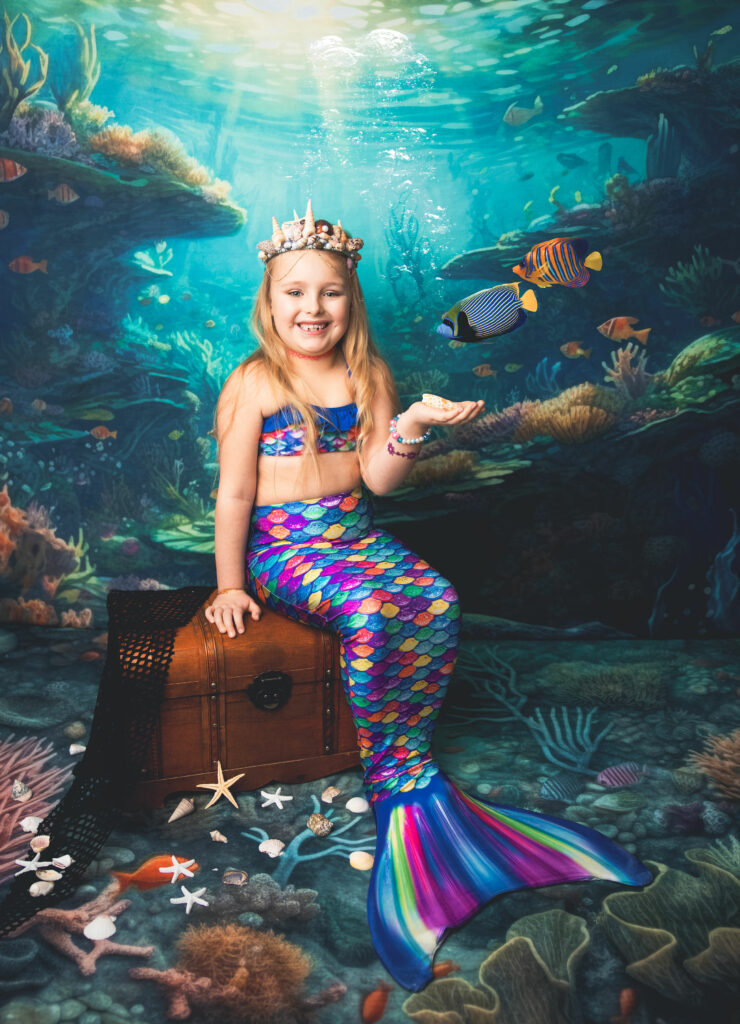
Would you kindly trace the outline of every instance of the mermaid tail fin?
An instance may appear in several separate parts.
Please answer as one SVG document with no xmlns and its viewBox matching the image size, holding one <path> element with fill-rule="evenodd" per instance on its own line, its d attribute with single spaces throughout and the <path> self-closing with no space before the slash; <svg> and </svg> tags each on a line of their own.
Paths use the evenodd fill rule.
<svg viewBox="0 0 740 1024">
<path fill-rule="evenodd" d="M 401 986 L 416 992 L 433 979 L 432 966 L 434 956 L 449 930 L 467 921 L 495 896 L 515 890 L 595 878 L 606 879 L 632 886 L 643 886 L 652 880 L 649 870 L 625 850 L 596 831 L 567 820 L 503 804 L 486 803 L 460 790 L 440 768 L 424 787 L 394 794 L 374 803 L 377 831 L 376 855 L 369 885 L 367 908 L 372 940 L 382 963 Z"/>
</svg>

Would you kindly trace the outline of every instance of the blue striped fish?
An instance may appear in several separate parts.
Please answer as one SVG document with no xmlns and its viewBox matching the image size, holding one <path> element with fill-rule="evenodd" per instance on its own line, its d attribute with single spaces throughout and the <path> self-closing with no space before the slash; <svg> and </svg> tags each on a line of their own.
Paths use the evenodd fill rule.
<svg viewBox="0 0 740 1024">
<path fill-rule="evenodd" d="M 530 289 L 519 297 L 519 282 L 487 288 L 472 294 L 457 303 L 441 316 L 443 321 L 436 329 L 439 334 L 459 342 L 479 342 L 489 338 L 511 332 L 522 326 L 527 319 L 525 309 L 531 312 L 537 310 L 537 301 L 534 291 Z"/>
<path fill-rule="evenodd" d="M 584 780 L 567 771 L 561 771 L 545 780 L 540 789 L 540 797 L 544 800 L 556 802 L 572 803 L 583 789 Z"/>
<path fill-rule="evenodd" d="M 580 287 L 586 284 L 590 277 L 589 270 L 602 270 L 602 258 L 600 253 L 596 251 L 589 252 L 589 244 L 587 240 L 574 236 L 564 236 L 551 239 L 534 245 L 522 259 L 512 270 L 525 280 L 541 287 L 548 287 L 554 284 L 559 284 L 569 287 Z"/>
</svg>

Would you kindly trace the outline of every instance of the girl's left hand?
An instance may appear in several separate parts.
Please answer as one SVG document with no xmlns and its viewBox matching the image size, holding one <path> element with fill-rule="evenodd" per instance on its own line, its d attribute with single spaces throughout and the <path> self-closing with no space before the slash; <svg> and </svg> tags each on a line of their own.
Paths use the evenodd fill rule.
<svg viewBox="0 0 740 1024">
<path fill-rule="evenodd" d="M 459 425 L 473 419 L 483 411 L 485 403 L 482 399 L 477 401 L 462 401 L 456 404 L 455 408 L 448 410 L 442 410 L 428 406 L 421 402 L 414 402 L 410 407 L 398 416 L 399 430 L 402 436 L 414 437 L 425 432 L 429 426 L 442 426 L 449 427 Z"/>
</svg>

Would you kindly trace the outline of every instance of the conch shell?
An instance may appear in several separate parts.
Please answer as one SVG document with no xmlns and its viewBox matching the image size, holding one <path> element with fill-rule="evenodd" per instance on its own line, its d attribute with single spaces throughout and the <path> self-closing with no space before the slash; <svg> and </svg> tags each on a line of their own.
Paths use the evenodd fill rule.
<svg viewBox="0 0 740 1024">
<path fill-rule="evenodd" d="M 168 820 L 168 823 L 176 820 L 186 815 L 194 812 L 195 808 L 195 801 L 191 798 L 182 798 L 172 813 Z"/>
<path fill-rule="evenodd" d="M 310 198 L 308 201 L 305 217 L 305 222 L 303 230 L 303 237 L 306 238 L 316 233 L 314 218 L 312 208 L 312 202 Z"/>
<path fill-rule="evenodd" d="M 227 843 L 228 841 L 227 837 L 217 830 L 212 830 L 210 834 L 211 839 L 215 842 Z"/>
</svg>

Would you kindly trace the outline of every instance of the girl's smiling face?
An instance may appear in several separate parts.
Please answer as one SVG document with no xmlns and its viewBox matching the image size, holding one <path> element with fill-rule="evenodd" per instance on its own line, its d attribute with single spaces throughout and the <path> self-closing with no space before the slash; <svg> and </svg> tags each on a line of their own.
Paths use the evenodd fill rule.
<svg viewBox="0 0 740 1024">
<path fill-rule="evenodd" d="M 279 336 L 288 348 L 306 355 L 320 355 L 329 352 L 341 341 L 348 327 L 350 302 L 345 272 L 337 259 L 327 258 L 317 250 L 280 253 L 272 262 L 278 264 L 279 272 L 272 277 L 270 285 L 270 302 L 274 325 Z"/>
</svg>

